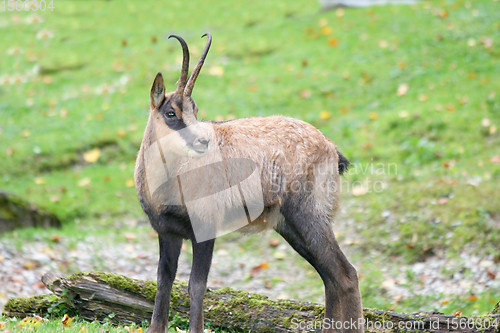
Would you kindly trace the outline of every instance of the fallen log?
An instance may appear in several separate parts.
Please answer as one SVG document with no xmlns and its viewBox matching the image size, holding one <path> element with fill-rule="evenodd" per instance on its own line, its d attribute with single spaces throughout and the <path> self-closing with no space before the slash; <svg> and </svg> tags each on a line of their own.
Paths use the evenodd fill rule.
<svg viewBox="0 0 500 333">
<path fill-rule="evenodd" d="M 141 281 L 110 273 L 96 272 L 82 272 L 66 277 L 58 277 L 48 273 L 41 280 L 54 294 L 50 298 L 37 296 L 37 302 L 33 303 L 30 299 L 10 299 L 3 311 L 7 316 L 37 314 L 45 314 L 51 307 L 64 305 L 74 313 L 78 313 L 83 319 L 105 321 L 111 319 L 122 324 L 149 322 L 152 313 L 156 291 L 156 283 L 152 281 Z M 239 329 L 255 332 L 321 332 L 322 325 L 338 325 L 343 323 L 330 323 L 322 320 L 324 309 L 324 305 L 286 300 L 273 301 L 262 295 L 234 290 L 229 288 L 215 289 L 209 288 L 204 299 L 205 317 L 212 327 Z M 460 317 L 438 313 L 426 313 L 406 314 L 374 309 L 364 309 L 364 324 L 368 332 L 477 332 L 500 333 L 500 314 L 494 313 L 476 317 Z M 189 317 L 189 298 L 186 282 L 175 281 L 172 291 L 170 316 Z"/>
</svg>

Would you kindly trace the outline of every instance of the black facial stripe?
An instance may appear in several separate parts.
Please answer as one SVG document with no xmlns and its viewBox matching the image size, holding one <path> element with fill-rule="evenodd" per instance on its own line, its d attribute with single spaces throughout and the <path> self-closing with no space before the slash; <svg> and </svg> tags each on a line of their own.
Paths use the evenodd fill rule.
<svg viewBox="0 0 500 333">
<path fill-rule="evenodd" d="M 188 147 L 193 148 L 192 146 L 198 138 L 198 135 L 191 130 L 185 123 L 183 119 L 178 119 L 176 116 L 172 117 L 167 117 L 170 112 L 176 112 L 172 106 L 170 101 L 160 108 L 160 112 L 162 115 L 166 125 L 173 131 L 183 130 L 179 132 L 179 133 L 182 138 L 186 143 Z"/>
</svg>

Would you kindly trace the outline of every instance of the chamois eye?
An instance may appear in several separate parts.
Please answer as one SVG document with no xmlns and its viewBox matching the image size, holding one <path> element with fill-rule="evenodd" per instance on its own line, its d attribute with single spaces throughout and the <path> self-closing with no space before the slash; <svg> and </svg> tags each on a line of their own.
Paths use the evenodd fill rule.
<svg viewBox="0 0 500 333">
<path fill-rule="evenodd" d="M 167 117 L 170 118 L 175 117 L 175 113 L 172 111 L 167 113 Z"/>
</svg>

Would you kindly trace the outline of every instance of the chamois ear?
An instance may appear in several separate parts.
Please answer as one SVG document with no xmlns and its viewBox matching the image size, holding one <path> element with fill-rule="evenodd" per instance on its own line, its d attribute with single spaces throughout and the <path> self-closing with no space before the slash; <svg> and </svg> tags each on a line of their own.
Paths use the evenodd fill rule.
<svg viewBox="0 0 500 333">
<path fill-rule="evenodd" d="M 165 87 L 163 78 L 161 72 L 159 72 L 156 77 L 152 86 L 150 95 L 152 108 L 155 109 L 159 108 L 165 98 Z"/>
</svg>

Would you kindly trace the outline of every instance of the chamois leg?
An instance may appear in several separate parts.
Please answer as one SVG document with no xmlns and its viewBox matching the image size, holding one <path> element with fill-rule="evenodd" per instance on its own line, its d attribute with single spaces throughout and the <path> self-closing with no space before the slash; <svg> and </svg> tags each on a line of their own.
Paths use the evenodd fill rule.
<svg viewBox="0 0 500 333">
<path fill-rule="evenodd" d="M 151 324 L 146 333 L 166 333 L 168 330 L 168 317 L 170 304 L 171 290 L 176 274 L 179 256 L 182 244 L 182 239 L 174 237 L 159 235 L 160 258 L 159 261 L 157 277 L 157 290 Z"/>
<path fill-rule="evenodd" d="M 203 306 L 203 299 L 207 284 L 207 280 L 211 264 L 215 239 L 197 243 L 193 240 L 192 244 L 193 246 L 193 262 L 189 282 L 188 289 L 190 297 L 190 316 L 189 333 L 202 333 L 204 329 Z"/>
<path fill-rule="evenodd" d="M 290 245 L 317 270 L 325 285 L 325 319 L 323 329 L 323 333 L 340 332 L 359 333 L 364 332 L 363 315 L 356 269 L 351 265 L 339 247 L 332 230 L 328 218 L 318 218 L 318 214 L 299 214 L 295 210 L 294 214 L 285 214 L 285 222 L 277 226 L 276 231 L 281 234 Z M 335 324 L 339 325 L 342 321 L 342 327 L 335 329 Z"/>
</svg>

